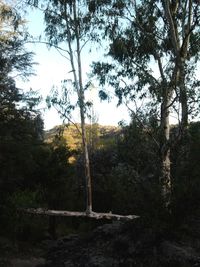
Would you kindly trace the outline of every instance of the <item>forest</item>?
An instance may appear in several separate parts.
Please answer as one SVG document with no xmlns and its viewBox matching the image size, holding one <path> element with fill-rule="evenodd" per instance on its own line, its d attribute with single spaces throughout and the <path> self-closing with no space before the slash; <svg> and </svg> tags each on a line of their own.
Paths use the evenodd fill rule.
<svg viewBox="0 0 200 267">
<path fill-rule="evenodd" d="M 200 122 L 199 118 L 200 100 L 199 58 L 200 54 L 200 0 L 42 0 L 6 1 L 0 0 L 0 196 L 0 266 L 31 266 L 58 267 L 69 266 L 160 267 L 179 267 L 200 266 Z M 52 85 L 52 90 L 45 100 L 47 108 L 55 110 L 63 120 L 63 124 L 46 131 L 40 106 L 42 101 L 41 92 L 29 88 L 25 91 L 18 87 L 18 78 L 26 82 L 34 73 L 35 63 L 33 51 L 28 49 L 27 43 L 42 43 L 50 49 L 55 47 L 67 61 L 71 70 L 58 88 Z M 118 126 L 100 126 L 95 115 L 93 103 L 85 98 L 90 87 L 95 87 L 101 100 L 112 102 L 114 97 L 118 102 L 117 106 L 125 106 L 130 113 L 130 124 L 120 121 Z M 39 9 L 43 13 L 44 31 L 42 36 L 30 36 L 25 15 Z M 83 65 L 85 51 L 89 49 L 103 49 L 101 61 L 93 60 L 86 81 Z M 72 113 L 76 110 L 80 113 L 80 121 L 73 121 Z M 17 258 L 32 261 L 27 263 L 12 261 Z M 33 258 L 42 258 L 42 262 L 34 262 Z"/>
</svg>

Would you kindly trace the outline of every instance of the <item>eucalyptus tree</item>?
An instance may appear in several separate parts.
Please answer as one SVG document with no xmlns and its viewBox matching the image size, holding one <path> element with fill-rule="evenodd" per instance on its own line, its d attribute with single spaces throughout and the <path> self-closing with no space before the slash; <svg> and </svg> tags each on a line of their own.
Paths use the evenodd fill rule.
<svg viewBox="0 0 200 267">
<path fill-rule="evenodd" d="M 88 11 L 85 1 L 69 0 L 50 0 L 41 2 L 42 8 L 44 12 L 44 20 L 46 24 L 45 31 L 49 46 L 53 46 L 60 47 L 62 53 L 66 52 L 65 56 L 69 62 L 72 70 L 66 76 L 66 80 L 71 79 L 73 80 L 73 88 L 75 89 L 77 96 L 77 102 L 80 111 L 82 143 L 85 165 L 86 191 L 87 198 L 86 201 L 86 213 L 92 213 L 92 198 L 91 179 L 89 158 L 86 134 L 85 118 L 86 116 L 86 104 L 84 91 L 88 88 L 88 84 L 84 85 L 83 77 L 82 58 L 81 59 L 82 52 L 88 41 L 93 36 L 88 34 L 92 34 L 90 30 L 89 23 L 92 18 L 91 14 Z M 65 111 L 69 112 L 73 106 L 66 102 L 63 103 Z M 36 1 L 27 1 L 32 5 L 39 7 L 41 4 Z"/>
<path fill-rule="evenodd" d="M 119 99 L 119 103 L 125 102 L 127 106 L 132 101 L 136 102 L 140 99 L 144 99 L 148 103 L 148 107 L 155 109 L 155 113 L 160 113 L 159 119 L 160 121 L 158 146 L 158 150 L 160 159 L 160 173 L 159 178 L 164 206 L 169 208 L 171 203 L 172 189 L 172 184 L 170 154 L 171 147 L 175 143 L 182 137 L 188 123 L 188 116 L 194 114 L 198 106 L 199 96 L 198 92 L 199 86 L 199 82 L 196 77 L 196 69 L 199 58 L 200 46 L 200 20 L 200 10 L 199 1 L 193 0 L 166 0 L 158 1 L 150 0 L 132 1 L 112 0 L 96 8 L 99 15 L 97 21 L 97 25 L 105 30 L 101 33 L 109 44 L 107 52 L 107 58 L 111 57 L 111 60 L 93 63 L 93 74 L 97 76 L 101 85 L 109 84 L 115 88 L 115 93 Z M 170 116 L 173 110 L 177 111 L 179 120 L 179 129 L 176 136 L 172 139 L 170 132 Z M 106 97 L 106 93 L 103 89 L 100 93 L 101 97 Z"/>
</svg>

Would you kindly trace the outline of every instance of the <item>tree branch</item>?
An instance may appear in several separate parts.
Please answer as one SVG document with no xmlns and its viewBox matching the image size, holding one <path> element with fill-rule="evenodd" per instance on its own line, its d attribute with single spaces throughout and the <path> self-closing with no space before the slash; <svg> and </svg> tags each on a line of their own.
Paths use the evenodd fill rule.
<svg viewBox="0 0 200 267">
<path fill-rule="evenodd" d="M 160 56 L 159 56 L 157 52 L 154 56 L 155 60 L 157 60 L 160 73 L 161 77 L 164 83 L 166 80 L 163 68 Z"/>
<path fill-rule="evenodd" d="M 137 18 L 137 5 L 136 1 L 134 0 L 134 1 L 133 5 L 134 3 L 135 13 L 136 15 L 134 16 L 135 15 L 130 15 L 131 17 L 135 19 L 135 21 L 134 22 L 128 18 L 124 16 L 127 19 L 132 23 L 134 23 L 136 27 L 138 27 L 139 30 L 145 34 L 149 35 L 150 36 L 155 35 L 159 40 L 163 41 L 165 39 L 161 38 L 156 32 L 151 33 L 153 32 L 149 31 L 148 31 L 142 27 L 142 26 L 139 22 Z"/>
<path fill-rule="evenodd" d="M 54 44 L 52 44 L 46 41 L 40 41 L 38 40 L 30 41 L 31 40 L 24 42 L 24 44 L 28 43 L 32 43 L 37 44 L 37 43 L 41 44 L 45 44 L 55 48 L 64 52 L 68 53 L 69 55 L 69 51 L 58 46 Z"/>
<path fill-rule="evenodd" d="M 164 0 L 163 2 L 164 6 L 164 11 L 165 9 L 167 19 L 170 27 L 171 38 L 173 45 L 176 55 L 178 55 L 180 49 L 178 43 L 176 32 L 175 26 L 173 20 L 171 10 L 170 12 L 169 2 L 168 0 Z"/>
<path fill-rule="evenodd" d="M 187 52 L 189 44 L 189 42 L 191 34 L 197 25 L 198 25 L 199 21 L 198 19 L 199 19 L 198 15 L 196 14 L 194 23 L 193 24 L 192 26 L 192 2 L 193 1 L 189 0 L 188 21 L 187 26 L 186 24 L 187 28 L 185 32 L 185 36 L 184 36 L 181 48 L 181 51 L 184 57 L 188 56 L 187 55 Z M 195 13 L 197 13 L 197 11 L 195 8 Z"/>
<path fill-rule="evenodd" d="M 82 135 L 82 134 L 76 123 L 71 119 L 70 118 L 70 117 L 66 115 L 66 112 L 63 112 L 59 110 L 55 105 L 54 107 L 56 110 L 60 115 L 60 116 L 64 118 L 63 122 L 64 124 L 66 118 L 70 123 L 74 125 L 80 135 Z"/>
</svg>

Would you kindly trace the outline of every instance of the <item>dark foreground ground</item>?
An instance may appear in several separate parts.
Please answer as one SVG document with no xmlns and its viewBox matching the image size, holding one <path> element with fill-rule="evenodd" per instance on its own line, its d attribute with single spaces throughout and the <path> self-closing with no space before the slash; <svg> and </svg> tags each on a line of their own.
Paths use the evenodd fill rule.
<svg viewBox="0 0 200 267">
<path fill-rule="evenodd" d="M 35 249 L 19 257 L 17 255 L 1 258 L 0 266 L 4 267 L 8 266 L 21 267 L 99 267 L 190 267 L 200 267 L 200 221 L 196 220 L 192 221 L 191 225 L 183 224 L 178 229 L 159 229 L 159 225 L 154 228 L 145 226 L 146 224 L 139 219 L 132 222 L 124 223 L 116 222 L 102 225 L 91 232 L 79 235 L 69 235 L 55 241 L 50 240 L 46 242 L 46 247 L 42 249 Z"/>
</svg>

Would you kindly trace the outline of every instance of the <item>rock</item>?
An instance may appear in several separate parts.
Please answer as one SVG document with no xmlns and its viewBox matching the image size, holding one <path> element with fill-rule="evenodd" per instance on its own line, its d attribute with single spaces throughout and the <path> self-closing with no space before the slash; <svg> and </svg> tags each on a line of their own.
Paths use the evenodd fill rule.
<svg viewBox="0 0 200 267">
<path fill-rule="evenodd" d="M 37 258 L 25 259 L 20 259 L 17 258 L 10 260 L 11 267 L 41 267 L 45 266 L 45 259 L 41 258 Z"/>
<path fill-rule="evenodd" d="M 197 266 L 198 263 L 200 267 L 200 257 L 192 247 L 186 246 L 185 246 L 167 241 L 165 241 L 161 244 L 162 252 L 165 255 L 169 262 L 172 261 L 174 261 L 182 263 L 187 263 L 194 264 L 191 266 Z"/>
<path fill-rule="evenodd" d="M 200 267 L 200 257 L 193 248 L 179 245 L 160 238 L 159 234 L 150 228 L 145 228 L 139 221 L 136 223 L 113 223 L 104 225 L 99 227 L 84 237 L 73 235 L 65 237 L 57 241 L 49 250 L 47 254 L 47 262 L 45 267 L 131 267 L 147 267 L 191 267 L 193 266 Z"/>
<path fill-rule="evenodd" d="M 2 237 L 0 237 L 0 251 L 3 252 L 9 251 L 13 249 L 13 244 L 9 239 Z"/>
</svg>

